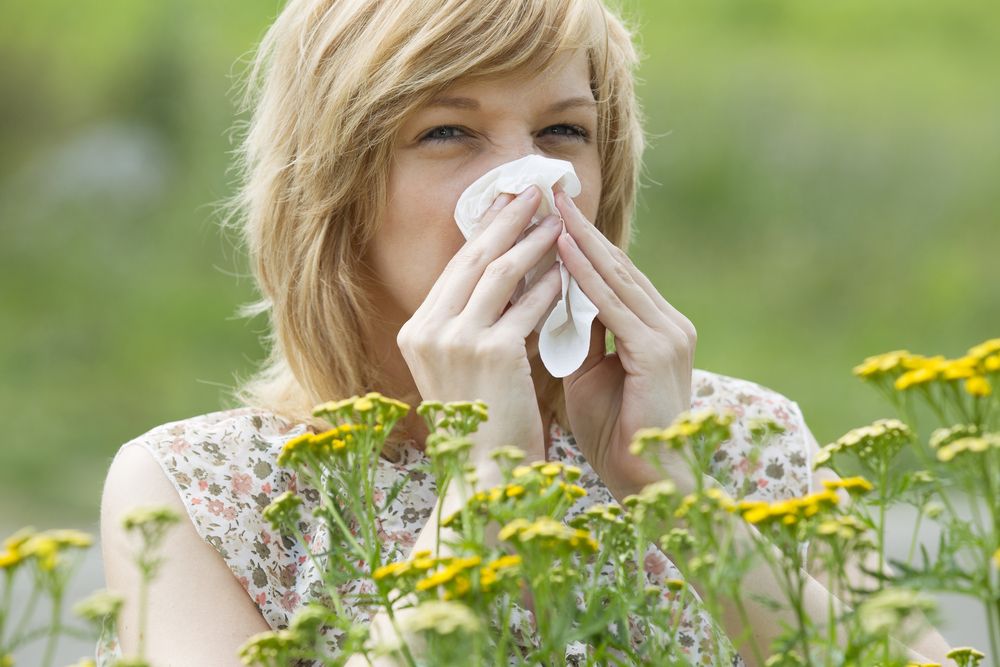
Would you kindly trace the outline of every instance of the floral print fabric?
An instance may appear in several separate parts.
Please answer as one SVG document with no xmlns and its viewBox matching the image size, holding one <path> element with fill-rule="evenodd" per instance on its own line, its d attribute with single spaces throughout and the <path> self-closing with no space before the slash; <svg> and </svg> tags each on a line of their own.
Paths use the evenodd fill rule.
<svg viewBox="0 0 1000 667">
<path fill-rule="evenodd" d="M 158 461 L 176 489 L 198 534 L 218 552 L 273 630 L 285 628 L 298 609 L 311 600 L 324 599 L 321 579 L 301 544 L 273 532 L 261 512 L 276 497 L 287 489 L 300 494 L 305 502 L 304 517 L 319 503 L 316 489 L 298 487 L 295 472 L 276 466 L 276 459 L 286 441 L 307 431 L 307 425 L 291 423 L 274 414 L 249 408 L 238 408 L 163 424 L 121 446 L 143 446 Z M 799 405 L 781 394 L 751 382 L 695 368 L 692 379 L 692 409 L 730 410 L 734 415 L 732 438 L 721 445 L 713 460 L 711 474 L 726 481 L 726 489 L 733 497 L 771 501 L 811 493 L 811 454 Z M 435 504 L 437 495 L 433 478 L 417 468 L 426 456 L 415 447 L 402 446 L 397 452 L 384 452 L 377 473 L 378 489 L 384 493 L 403 477 L 409 476 L 408 483 L 380 518 L 379 531 L 387 561 L 406 558 Z M 584 472 L 578 483 L 589 492 L 569 510 L 568 520 L 593 504 L 615 502 L 610 492 L 581 455 L 573 436 L 552 422 L 549 458 L 578 466 Z M 697 608 L 684 609 L 679 641 L 692 665 L 713 664 L 711 634 L 707 619 Z M 660 550 L 650 544 L 644 563 L 648 582 L 663 589 L 663 603 L 669 606 L 674 595 L 663 583 L 670 578 L 682 578 L 678 570 Z M 757 457 L 751 457 L 749 421 L 758 418 L 775 420 L 786 430 L 770 439 Z M 99 639 L 95 655 L 98 667 L 110 665 L 121 653 L 113 628 Z M 313 550 L 322 550 L 329 541 L 324 523 L 302 521 L 302 533 Z M 567 646 L 567 661 L 574 665 L 586 654 L 584 645 Z M 340 589 L 345 593 L 370 591 L 370 582 L 356 580 Z M 523 632 L 529 611 L 522 610 L 511 621 Z M 350 610 L 360 622 L 369 620 L 369 611 L 361 608 Z M 336 650 L 337 636 L 331 631 L 331 650 Z"/>
</svg>

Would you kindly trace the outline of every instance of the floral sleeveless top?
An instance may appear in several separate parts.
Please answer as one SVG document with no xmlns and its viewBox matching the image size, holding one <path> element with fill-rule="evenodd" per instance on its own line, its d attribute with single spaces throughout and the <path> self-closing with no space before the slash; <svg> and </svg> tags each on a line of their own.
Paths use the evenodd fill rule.
<svg viewBox="0 0 1000 667">
<path fill-rule="evenodd" d="M 311 564 L 302 545 L 280 539 L 262 517 L 263 508 L 284 491 L 300 492 L 307 510 L 318 504 L 318 491 L 298 488 L 295 472 L 277 466 L 276 459 L 286 441 L 307 431 L 307 424 L 289 422 L 273 413 L 242 407 L 163 424 L 121 446 L 143 446 L 153 455 L 177 490 L 199 535 L 218 552 L 273 630 L 284 629 L 300 607 L 322 596 L 321 577 Z M 799 405 L 781 394 L 754 383 L 695 368 L 692 379 L 692 409 L 730 410 L 733 414 L 732 437 L 722 444 L 714 457 L 710 474 L 726 481 L 727 490 L 732 497 L 772 501 L 811 493 L 812 451 L 805 436 L 806 426 Z M 378 489 L 389 490 L 398 479 L 409 475 L 409 481 L 381 518 L 381 534 L 387 555 L 394 549 L 408 555 L 437 500 L 434 478 L 417 468 L 427 459 L 421 450 L 403 445 L 396 460 L 388 460 L 384 451 L 377 474 Z M 573 436 L 552 422 L 549 459 L 577 465 L 583 472 L 577 483 L 588 491 L 567 513 L 566 522 L 591 505 L 617 502 L 579 451 Z M 692 606 L 683 610 L 678 640 L 692 665 L 715 664 L 711 653 L 714 640 L 707 615 Z M 669 578 L 684 578 L 666 556 L 651 543 L 644 558 L 647 581 L 661 588 L 665 605 L 676 595 L 664 583 Z M 786 429 L 770 439 L 757 457 L 750 457 L 750 419 L 772 419 Z M 98 667 L 110 666 L 122 654 L 113 627 L 99 638 L 95 654 Z M 321 545 L 326 528 L 320 520 L 303 532 L 307 543 Z M 587 649 L 578 643 L 567 646 L 567 664 L 579 664 Z M 520 609 L 511 623 L 530 634 L 529 611 Z M 370 592 L 364 581 L 354 581 L 340 590 L 346 593 Z M 356 621 L 370 620 L 364 609 L 354 609 Z M 744 664 L 738 655 L 734 664 Z"/>
</svg>

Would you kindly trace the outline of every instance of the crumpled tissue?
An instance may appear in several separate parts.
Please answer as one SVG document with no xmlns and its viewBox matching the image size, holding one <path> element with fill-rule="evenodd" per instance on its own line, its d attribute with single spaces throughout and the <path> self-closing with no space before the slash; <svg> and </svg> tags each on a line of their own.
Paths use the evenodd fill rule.
<svg viewBox="0 0 1000 667">
<path fill-rule="evenodd" d="M 454 218 L 466 239 L 470 238 L 482 223 L 482 217 L 501 193 L 519 194 L 533 185 L 538 185 L 542 193 L 542 200 L 529 225 L 515 242 L 520 242 L 542 219 L 551 214 L 560 215 L 555 205 L 553 187 L 557 184 L 572 198 L 581 193 L 581 184 L 570 162 L 532 154 L 498 166 L 486 173 L 470 185 L 460 196 L 455 209 Z M 561 295 L 535 328 L 539 335 L 539 351 L 542 362 L 553 377 L 565 377 L 580 367 L 588 353 L 592 323 L 598 312 L 597 308 L 581 289 L 553 248 L 519 283 L 511 299 L 514 304 L 554 260 L 558 262 L 561 279 Z"/>
</svg>

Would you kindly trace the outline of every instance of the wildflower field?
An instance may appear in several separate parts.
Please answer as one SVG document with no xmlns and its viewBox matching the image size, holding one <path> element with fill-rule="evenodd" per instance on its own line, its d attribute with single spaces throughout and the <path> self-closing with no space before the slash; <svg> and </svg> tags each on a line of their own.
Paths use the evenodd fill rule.
<svg viewBox="0 0 1000 667">
<path fill-rule="evenodd" d="M 387 436 L 411 406 L 373 392 L 316 406 L 315 413 L 332 428 L 291 438 L 284 446 L 277 465 L 295 470 L 304 487 L 318 491 L 319 503 L 304 503 L 301 491 L 282 493 L 262 513 L 273 529 L 299 542 L 322 576 L 325 594 L 299 611 L 287 628 L 254 636 L 238 652 L 244 664 L 275 667 L 305 660 L 318 665 L 344 665 L 352 655 L 395 660 L 403 665 L 559 665 L 572 646 L 581 665 L 689 665 L 688 652 L 676 634 L 683 616 L 698 608 L 710 620 L 712 664 L 731 665 L 737 651 L 766 666 L 913 666 L 902 649 L 922 629 L 908 621 L 936 616 L 931 591 L 947 591 L 968 596 L 988 619 L 991 665 L 1000 664 L 1000 398 L 993 388 L 1000 382 L 1000 338 L 982 342 L 957 360 L 895 351 L 867 358 L 853 372 L 887 399 L 899 415 L 854 429 L 822 448 L 814 467 L 829 466 L 841 476 L 808 495 L 772 502 L 734 499 L 723 488 L 724 482 L 705 473 L 720 444 L 730 438 L 734 415 L 708 410 L 682 413 L 668 428 L 646 428 L 635 433 L 630 450 L 660 468 L 663 479 L 618 503 L 594 504 L 566 521 L 570 508 L 588 492 L 577 484 L 581 469 L 555 461 L 525 461 L 522 450 L 510 445 L 492 452 L 504 479 L 497 485 L 481 489 L 468 457 L 478 425 L 489 417 L 483 402 L 424 402 L 416 409 L 429 425 L 427 468 L 442 498 L 451 484 L 462 490 L 462 505 L 445 515 L 440 501 L 435 548 L 406 554 L 379 539 L 376 516 L 405 486 L 406 478 L 379 500 L 375 495 L 375 464 Z M 62 625 L 60 615 L 66 583 L 80 550 L 90 547 L 91 536 L 67 529 L 37 532 L 27 527 L 5 539 L 0 557 L 4 588 L 0 610 L 0 665 L 13 666 L 18 648 L 32 641 L 46 641 L 46 667 L 61 633 L 96 634 L 114 625 L 123 600 L 102 590 L 73 607 L 90 629 Z M 773 611 L 787 610 L 793 620 L 770 646 L 759 646 L 752 637 L 744 593 L 747 576 L 762 562 L 781 584 L 766 601 Z M 885 559 L 886 509 L 899 502 L 918 507 L 917 521 L 939 521 L 942 533 L 934 559 L 915 536 L 906 560 Z M 156 551 L 180 517 L 167 508 L 137 508 L 122 519 L 136 538 L 136 564 L 148 586 L 161 562 Z M 25 628 L 8 596 L 15 576 L 33 576 L 35 594 L 53 599 L 53 622 L 40 628 Z M 650 547 L 668 554 L 683 575 L 652 587 L 644 577 L 643 556 Z M 831 596 L 826 614 L 806 613 L 804 596 L 809 572 L 827 571 Z M 695 491 L 680 495 L 663 463 L 662 452 L 675 451 L 695 475 Z M 925 404 L 939 420 L 926 442 L 912 419 L 917 403 Z M 303 537 L 302 520 L 326 525 L 331 542 L 321 549 Z M 958 647 L 948 655 L 958 665 L 980 665 L 986 654 L 977 647 Z M 727 608 L 741 615 L 743 636 L 726 636 L 719 621 Z M 751 434 L 757 446 L 783 427 L 770 420 L 754 422 Z M 140 631 L 138 653 L 117 662 L 118 667 L 146 665 Z M 961 517 L 953 503 L 959 493 L 971 501 L 972 519 Z M 867 576 L 860 585 L 846 573 L 856 563 Z M 905 464 L 904 451 L 918 464 Z"/>
</svg>

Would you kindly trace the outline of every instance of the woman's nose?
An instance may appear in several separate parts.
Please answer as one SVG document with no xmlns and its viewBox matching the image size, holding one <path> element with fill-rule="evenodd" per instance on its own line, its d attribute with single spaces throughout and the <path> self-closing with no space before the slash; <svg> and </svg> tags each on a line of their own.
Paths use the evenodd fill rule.
<svg viewBox="0 0 1000 667">
<path fill-rule="evenodd" d="M 484 171 L 484 173 L 501 165 L 532 155 L 537 155 L 545 157 L 544 153 L 532 147 L 516 151 L 506 151 L 498 154 L 491 162 Z"/>
</svg>

